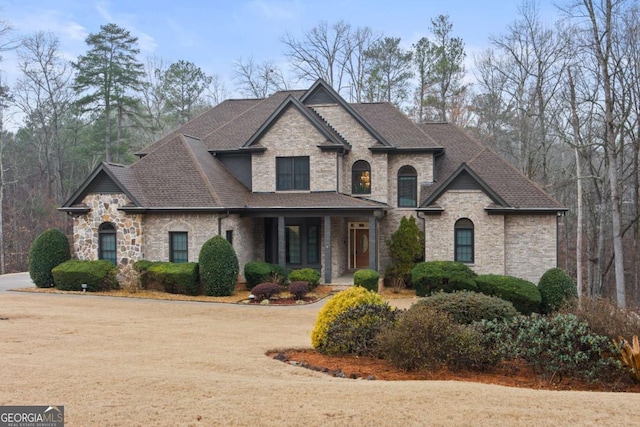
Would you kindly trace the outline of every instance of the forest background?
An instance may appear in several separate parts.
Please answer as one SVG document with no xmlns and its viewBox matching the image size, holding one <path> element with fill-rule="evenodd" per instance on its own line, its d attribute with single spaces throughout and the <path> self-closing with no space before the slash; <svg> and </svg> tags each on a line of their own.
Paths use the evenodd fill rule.
<svg viewBox="0 0 640 427">
<path fill-rule="evenodd" d="M 0 11 L 0 50 L 20 58 L 16 81 L 0 78 L 0 274 L 27 270 L 28 249 L 36 236 L 49 227 L 58 227 L 71 236 L 71 219 L 57 209 L 101 161 L 129 164 L 136 160 L 134 153 L 204 111 L 230 97 L 265 97 L 278 90 L 305 88 L 321 77 L 350 102 L 392 102 L 416 122 L 451 121 L 498 153 L 560 201 L 569 211 L 559 218 L 559 265 L 576 279 L 581 294 L 615 298 L 620 306 L 637 306 L 640 301 L 640 72 L 640 4 L 634 0 L 569 0 L 557 5 L 553 22 L 542 18 L 536 1 L 523 1 L 513 21 L 488 39 L 488 48 L 468 58 L 465 40 L 457 36 L 455 24 L 447 14 L 425 18 L 425 34 L 412 44 L 372 27 L 355 26 L 343 20 L 320 22 L 296 35 L 284 31 L 279 40 L 286 62 L 254 58 L 240 51 L 229 76 L 207 74 L 199 65 L 185 59 L 171 62 L 156 56 L 141 56 L 138 38 L 118 23 L 103 24 L 86 38 L 86 52 L 71 60 L 61 53 L 59 34 L 48 32 L 18 33 Z M 18 118 L 19 124 L 10 126 L 8 118 Z"/>
</svg>

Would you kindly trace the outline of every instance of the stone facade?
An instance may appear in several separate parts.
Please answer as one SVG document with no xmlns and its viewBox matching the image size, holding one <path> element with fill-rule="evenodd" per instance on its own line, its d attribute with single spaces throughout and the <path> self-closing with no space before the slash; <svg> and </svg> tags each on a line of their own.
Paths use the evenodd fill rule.
<svg viewBox="0 0 640 427">
<path fill-rule="evenodd" d="M 73 224 L 74 236 L 74 253 L 79 260 L 97 260 L 99 256 L 99 228 L 102 223 L 111 223 L 115 226 L 116 234 L 117 262 L 119 266 L 124 266 L 143 258 L 144 243 L 142 214 L 129 215 L 117 209 L 129 203 L 129 199 L 123 194 L 88 194 L 83 201 L 90 209 L 88 213 L 74 218 Z"/>
</svg>

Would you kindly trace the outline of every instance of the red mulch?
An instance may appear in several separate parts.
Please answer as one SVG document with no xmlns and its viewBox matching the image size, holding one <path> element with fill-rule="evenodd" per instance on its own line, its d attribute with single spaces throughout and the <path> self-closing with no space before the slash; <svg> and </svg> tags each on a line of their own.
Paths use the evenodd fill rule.
<svg viewBox="0 0 640 427">
<path fill-rule="evenodd" d="M 572 378 L 563 378 L 552 380 L 545 380 L 536 375 L 531 368 L 519 362 L 512 361 L 503 363 L 491 370 L 486 372 L 465 371 L 459 372 L 452 372 L 445 369 L 434 372 L 406 372 L 393 367 L 384 360 L 366 357 L 361 357 L 349 355 L 341 356 L 327 356 L 310 349 L 308 350 L 290 350 L 279 353 L 269 353 L 268 356 L 281 358 L 286 362 L 293 362 L 306 368 L 322 371 L 335 376 L 341 371 L 346 378 L 358 378 L 382 380 L 435 380 L 476 382 L 514 387 L 547 390 L 613 391 L 640 393 L 640 384 L 635 383 L 595 384 Z"/>
</svg>

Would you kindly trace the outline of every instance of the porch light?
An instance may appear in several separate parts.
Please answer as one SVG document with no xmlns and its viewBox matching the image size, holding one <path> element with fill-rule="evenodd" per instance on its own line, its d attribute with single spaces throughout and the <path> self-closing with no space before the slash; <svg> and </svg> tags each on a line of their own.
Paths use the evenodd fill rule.
<svg viewBox="0 0 640 427">
<path fill-rule="evenodd" d="M 87 293 L 86 292 L 88 285 L 85 283 L 84 283 L 81 285 L 83 293 Z"/>
</svg>

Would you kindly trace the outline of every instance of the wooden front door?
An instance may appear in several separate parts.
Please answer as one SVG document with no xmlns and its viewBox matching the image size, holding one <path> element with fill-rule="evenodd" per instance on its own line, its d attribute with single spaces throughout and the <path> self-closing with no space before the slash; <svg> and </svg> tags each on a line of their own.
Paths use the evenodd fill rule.
<svg viewBox="0 0 640 427">
<path fill-rule="evenodd" d="M 349 268 L 354 269 L 369 268 L 369 232 L 368 228 L 351 228 L 349 235 L 350 257 Z"/>
</svg>

